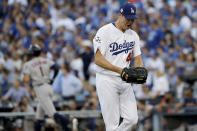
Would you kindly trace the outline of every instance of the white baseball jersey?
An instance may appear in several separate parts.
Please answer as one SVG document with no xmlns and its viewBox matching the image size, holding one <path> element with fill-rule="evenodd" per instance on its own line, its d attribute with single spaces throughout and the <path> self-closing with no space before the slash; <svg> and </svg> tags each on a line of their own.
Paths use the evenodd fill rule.
<svg viewBox="0 0 197 131">
<path fill-rule="evenodd" d="M 131 56 L 135 57 L 141 54 L 140 46 L 140 42 L 139 37 L 136 32 L 130 29 L 129 29 L 124 32 L 123 32 L 116 28 L 114 24 L 110 23 L 111 24 L 108 24 L 99 29 L 93 41 L 94 47 L 94 52 L 96 52 L 98 48 L 99 49 L 101 53 L 110 63 L 114 65 L 122 68 L 124 67 L 128 67 L 130 63 Z M 98 66 L 96 66 L 96 72 L 99 73 L 111 75 L 120 76 L 118 73 L 110 71 Z"/>
<path fill-rule="evenodd" d="M 50 75 L 50 68 L 54 63 L 54 62 L 48 59 L 41 57 L 36 57 L 29 61 L 24 64 L 24 66 L 23 73 L 25 74 L 29 74 L 31 77 L 33 85 L 36 84 L 49 83 L 50 77 L 49 79 Z"/>
<path fill-rule="evenodd" d="M 96 66 L 96 87 L 103 117 L 105 123 L 106 131 L 122 131 L 131 130 L 132 125 L 136 124 L 138 119 L 136 102 L 133 90 L 130 83 L 127 83 L 120 78 L 118 73 L 111 71 L 105 69 L 99 66 Z M 116 28 L 114 24 L 111 23 L 106 25 L 99 29 L 93 41 L 94 46 L 94 50 L 95 54 L 98 49 L 99 49 L 101 53 L 105 58 L 108 61 L 112 64 L 121 68 L 128 67 L 130 63 L 131 57 L 135 57 L 141 54 L 139 43 L 139 37 L 136 32 L 130 29 L 123 32 Z M 125 119 L 119 125 L 120 120 L 120 116 Z"/>
</svg>

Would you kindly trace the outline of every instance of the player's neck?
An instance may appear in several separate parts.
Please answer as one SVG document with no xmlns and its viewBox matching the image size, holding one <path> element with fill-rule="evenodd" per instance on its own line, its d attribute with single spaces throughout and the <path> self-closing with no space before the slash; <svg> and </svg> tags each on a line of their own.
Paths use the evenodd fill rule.
<svg viewBox="0 0 197 131">
<path fill-rule="evenodd" d="M 115 23 L 116 28 L 123 32 L 125 32 L 125 30 L 123 30 L 119 23 L 118 19 Z"/>
</svg>

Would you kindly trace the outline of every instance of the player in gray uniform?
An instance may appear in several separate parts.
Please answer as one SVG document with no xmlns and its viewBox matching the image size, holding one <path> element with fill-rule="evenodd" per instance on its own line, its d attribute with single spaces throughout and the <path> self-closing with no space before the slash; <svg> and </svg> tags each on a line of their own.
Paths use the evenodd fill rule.
<svg viewBox="0 0 197 131">
<path fill-rule="evenodd" d="M 58 70 L 55 65 L 54 62 L 48 59 L 44 58 L 40 56 L 41 50 L 41 49 L 38 45 L 34 45 L 32 46 L 31 46 L 28 52 L 30 54 L 31 58 L 31 59 L 24 64 L 23 70 L 24 76 L 24 80 L 25 84 L 29 84 L 30 80 L 32 82 L 33 88 L 35 92 L 37 97 L 38 97 L 39 103 L 37 106 L 36 117 L 37 121 L 35 124 L 35 131 L 40 131 L 41 129 L 42 124 L 44 121 L 44 116 L 47 115 L 50 117 L 54 118 L 58 123 L 60 123 L 64 130 L 67 130 L 67 125 L 69 122 L 69 120 L 65 117 L 57 113 L 52 101 L 53 90 L 52 89 L 50 84 L 50 77 L 49 79 L 50 74 L 50 70 L 53 69 L 54 71 L 54 75 L 53 80 L 57 74 Z"/>
</svg>

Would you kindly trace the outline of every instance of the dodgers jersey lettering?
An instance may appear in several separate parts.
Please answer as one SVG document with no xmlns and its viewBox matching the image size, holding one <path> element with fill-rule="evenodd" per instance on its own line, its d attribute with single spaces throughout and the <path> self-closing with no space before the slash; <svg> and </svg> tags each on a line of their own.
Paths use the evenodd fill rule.
<svg viewBox="0 0 197 131">
<path fill-rule="evenodd" d="M 136 32 L 130 29 L 129 29 L 124 32 L 123 32 L 118 29 L 111 23 L 109 24 L 108 24 L 99 29 L 96 35 L 93 40 L 94 50 L 95 54 L 98 49 L 99 49 L 101 53 L 105 58 L 107 60 L 112 64 L 119 67 L 123 68 L 124 67 L 128 67 L 130 63 L 130 59 L 132 55 L 135 57 L 141 54 L 140 47 L 140 42 L 139 37 Z M 101 67 L 96 65 L 96 72 L 99 73 L 112 75 L 119 76 L 119 74 L 118 73 L 107 70 Z"/>
<path fill-rule="evenodd" d="M 50 68 L 54 63 L 54 62 L 48 59 L 40 57 L 36 57 L 38 58 L 33 58 L 33 59 L 25 63 L 24 66 L 23 72 L 24 74 L 28 74 L 30 75 L 33 82 L 33 84 L 35 84 L 48 83 L 50 78 L 49 79 Z"/>
</svg>

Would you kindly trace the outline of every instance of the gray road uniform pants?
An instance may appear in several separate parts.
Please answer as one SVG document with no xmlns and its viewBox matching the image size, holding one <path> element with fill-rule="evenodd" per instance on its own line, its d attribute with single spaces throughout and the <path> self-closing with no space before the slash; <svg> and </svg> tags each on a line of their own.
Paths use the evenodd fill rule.
<svg viewBox="0 0 197 131">
<path fill-rule="evenodd" d="M 34 90 L 38 99 L 39 102 L 37 106 L 36 117 L 36 119 L 42 119 L 40 120 L 44 119 L 44 116 L 47 115 L 50 117 L 53 117 L 54 113 L 56 113 L 56 110 L 52 101 L 53 91 L 53 90 L 49 84 L 43 84 L 35 86 L 34 85 Z"/>
</svg>

